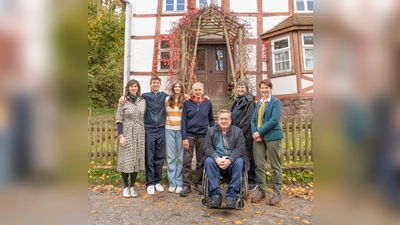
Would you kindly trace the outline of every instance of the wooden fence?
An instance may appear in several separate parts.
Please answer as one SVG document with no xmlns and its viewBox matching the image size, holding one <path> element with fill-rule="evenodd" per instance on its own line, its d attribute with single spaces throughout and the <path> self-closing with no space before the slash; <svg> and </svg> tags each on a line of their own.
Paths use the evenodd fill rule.
<svg viewBox="0 0 400 225">
<path fill-rule="evenodd" d="M 115 121 L 115 115 L 113 114 L 100 115 L 92 116 L 90 110 L 88 118 L 88 157 L 89 161 L 102 161 L 106 162 L 116 160 L 118 153 L 118 146 L 119 142 L 117 128 Z M 282 116 L 281 121 L 284 137 L 282 141 L 282 153 L 281 158 L 282 162 L 306 162 L 313 161 L 313 153 L 312 148 L 313 144 L 312 135 L 312 125 L 313 121 L 312 118 L 308 118 L 294 117 L 290 119 Z"/>
</svg>

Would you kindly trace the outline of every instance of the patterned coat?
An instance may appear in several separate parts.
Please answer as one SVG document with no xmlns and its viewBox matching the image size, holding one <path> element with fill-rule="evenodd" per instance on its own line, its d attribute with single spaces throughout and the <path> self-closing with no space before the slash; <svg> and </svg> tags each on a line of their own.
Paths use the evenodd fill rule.
<svg viewBox="0 0 400 225">
<path fill-rule="evenodd" d="M 123 127 L 123 135 L 126 141 L 126 149 L 119 145 L 118 162 L 117 171 L 127 173 L 137 172 L 140 170 L 145 170 L 145 138 L 144 121 L 144 117 L 146 109 L 146 101 L 142 97 L 138 97 L 135 103 L 128 99 L 124 105 L 119 104 L 118 107 L 116 117 L 116 122 L 122 123 Z"/>
</svg>

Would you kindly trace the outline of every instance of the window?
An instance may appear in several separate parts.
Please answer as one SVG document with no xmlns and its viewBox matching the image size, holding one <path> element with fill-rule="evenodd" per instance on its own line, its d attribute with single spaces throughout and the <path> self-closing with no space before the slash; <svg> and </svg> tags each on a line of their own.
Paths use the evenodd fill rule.
<svg viewBox="0 0 400 225">
<path fill-rule="evenodd" d="M 186 8 L 185 5 L 186 0 L 165 0 L 165 12 L 184 12 Z"/>
<path fill-rule="evenodd" d="M 222 4 L 220 4 L 221 0 L 197 0 L 196 3 L 198 5 L 196 5 L 198 9 L 201 9 L 210 5 L 211 4 L 219 6 Z"/>
<path fill-rule="evenodd" d="M 222 50 L 216 50 L 215 54 L 216 56 L 216 71 L 224 71 L 224 51 Z"/>
<path fill-rule="evenodd" d="M 294 0 L 295 2 L 295 11 L 298 12 L 313 12 L 313 0 Z"/>
<path fill-rule="evenodd" d="M 168 61 L 167 61 L 169 56 L 168 55 L 168 40 L 162 40 L 160 46 L 160 56 L 159 67 L 159 71 L 163 71 L 168 70 L 169 66 L 168 65 Z"/>
<path fill-rule="evenodd" d="M 313 70 L 313 34 L 302 34 L 302 44 L 303 56 L 303 60 L 304 70 Z"/>
<path fill-rule="evenodd" d="M 273 40 L 272 41 L 272 58 L 273 74 L 284 72 L 291 71 L 291 66 L 290 45 L 290 40 L 288 36 L 285 37 Z"/>
</svg>

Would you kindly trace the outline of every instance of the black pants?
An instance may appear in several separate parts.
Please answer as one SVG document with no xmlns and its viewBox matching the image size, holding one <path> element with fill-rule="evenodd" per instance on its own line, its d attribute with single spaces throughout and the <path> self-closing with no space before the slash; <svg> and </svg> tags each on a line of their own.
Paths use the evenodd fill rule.
<svg viewBox="0 0 400 225">
<path fill-rule="evenodd" d="M 196 173 L 195 171 L 196 176 L 194 182 L 195 185 L 200 184 L 201 186 L 202 182 L 203 168 L 200 164 L 200 160 L 203 158 L 204 154 L 203 147 L 205 138 L 203 138 L 187 137 L 187 138 L 189 142 L 189 150 L 183 150 L 183 163 L 182 176 L 183 186 L 187 186 L 189 187 L 191 186 L 192 174 L 192 168 L 191 168 L 193 156 L 193 153 L 195 150 L 196 154 Z"/>
</svg>

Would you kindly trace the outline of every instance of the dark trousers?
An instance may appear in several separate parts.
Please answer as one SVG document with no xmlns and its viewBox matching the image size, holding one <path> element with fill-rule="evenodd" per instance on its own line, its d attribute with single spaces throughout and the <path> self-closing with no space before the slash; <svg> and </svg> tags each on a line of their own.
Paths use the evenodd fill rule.
<svg viewBox="0 0 400 225">
<path fill-rule="evenodd" d="M 203 168 L 200 164 L 200 160 L 203 158 L 204 154 L 203 147 L 205 138 L 203 138 L 187 137 L 187 138 L 189 142 L 189 148 L 188 150 L 184 149 L 183 152 L 183 163 L 182 176 L 183 186 L 187 186 L 189 187 L 191 186 L 192 174 L 192 168 L 191 168 L 193 156 L 193 152 L 195 149 L 196 153 L 196 173 L 195 171 L 196 177 L 194 183 L 195 185 L 200 184 L 201 186 L 202 182 Z"/>
<path fill-rule="evenodd" d="M 165 128 L 151 128 L 145 127 L 145 156 L 146 178 L 146 186 L 154 185 L 161 182 L 162 176 L 162 170 L 164 162 L 165 156 L 165 151 L 166 146 L 165 141 Z"/>
<path fill-rule="evenodd" d="M 256 184 L 257 182 L 257 180 L 255 170 L 255 164 L 253 156 L 253 139 L 250 139 L 246 141 L 246 150 L 247 154 L 250 164 L 250 168 L 248 172 L 248 183 L 251 184 Z"/>
<path fill-rule="evenodd" d="M 243 171 L 244 161 L 242 158 L 238 158 L 225 170 L 231 175 L 231 179 L 226 194 L 226 198 L 230 198 L 237 199 L 241 184 L 240 179 L 241 179 L 241 175 Z M 209 180 L 210 187 L 209 188 L 209 196 L 221 195 L 220 185 L 219 183 L 221 175 L 221 170 L 213 158 L 207 157 L 204 163 L 205 171 Z"/>
</svg>

